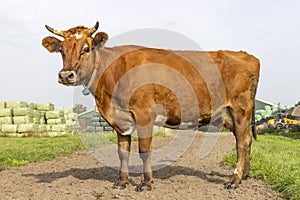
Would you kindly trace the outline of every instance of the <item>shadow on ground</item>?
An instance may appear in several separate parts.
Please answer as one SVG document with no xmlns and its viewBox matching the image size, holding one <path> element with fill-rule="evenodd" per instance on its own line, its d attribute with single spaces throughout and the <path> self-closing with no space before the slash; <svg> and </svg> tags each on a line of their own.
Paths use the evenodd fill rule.
<svg viewBox="0 0 300 200">
<path fill-rule="evenodd" d="M 24 174 L 21 176 L 30 177 L 34 177 L 38 179 L 37 183 L 50 183 L 58 179 L 61 179 L 69 176 L 73 176 L 75 178 L 82 180 L 93 179 L 95 180 L 115 182 L 117 178 L 118 171 L 111 168 L 104 166 L 106 167 L 93 168 L 87 169 L 73 168 L 66 171 L 58 172 L 53 172 L 37 174 L 32 173 L 28 174 Z M 194 176 L 207 181 L 216 183 L 220 184 L 224 184 L 229 177 L 225 174 L 221 174 L 218 172 L 213 171 L 209 173 L 181 166 L 168 166 L 164 168 L 157 171 L 153 172 L 154 179 L 167 179 L 171 177 L 179 175 L 190 176 Z M 142 174 L 132 173 L 129 177 L 140 177 Z"/>
</svg>

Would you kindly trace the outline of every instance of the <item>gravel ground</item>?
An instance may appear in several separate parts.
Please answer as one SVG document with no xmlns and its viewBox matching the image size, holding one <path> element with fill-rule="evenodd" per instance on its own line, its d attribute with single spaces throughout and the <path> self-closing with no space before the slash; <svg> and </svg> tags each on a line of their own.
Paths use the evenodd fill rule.
<svg viewBox="0 0 300 200">
<path fill-rule="evenodd" d="M 0 199 L 64 199 L 160 199 L 227 199 L 259 200 L 274 199 L 282 199 L 278 193 L 272 191 L 271 187 L 260 181 L 249 179 L 242 182 L 238 189 L 231 191 L 223 188 L 229 180 L 233 170 L 228 167 L 221 164 L 222 158 L 227 154 L 231 152 L 235 144 L 234 137 L 230 134 L 222 134 L 214 148 L 209 155 L 202 159 L 198 158 L 200 147 L 205 137 L 205 133 L 198 132 L 192 143 L 182 156 L 175 162 L 168 166 L 154 172 L 154 183 L 152 191 L 140 193 L 135 192 L 136 185 L 140 183 L 141 178 L 139 174 L 134 173 L 130 174 L 130 184 L 126 189 L 122 190 L 112 189 L 113 184 L 117 176 L 116 170 L 106 166 L 98 160 L 87 150 L 81 150 L 67 157 L 61 157 L 55 160 L 38 163 L 34 163 L 27 166 L 8 170 L 4 170 L 0 172 Z M 170 143 L 172 137 L 166 138 L 155 138 L 153 142 L 154 150 Z M 111 154 L 103 154 L 103 156 L 115 157 L 117 152 L 111 152 Z M 137 144 L 133 143 L 132 148 L 136 150 Z"/>
</svg>

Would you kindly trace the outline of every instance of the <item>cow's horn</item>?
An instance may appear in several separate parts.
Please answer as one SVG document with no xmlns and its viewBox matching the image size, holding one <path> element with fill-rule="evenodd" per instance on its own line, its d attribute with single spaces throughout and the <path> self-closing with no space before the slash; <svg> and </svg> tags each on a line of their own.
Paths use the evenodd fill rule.
<svg viewBox="0 0 300 200">
<path fill-rule="evenodd" d="M 64 37 L 64 35 L 63 31 L 54 29 L 50 27 L 47 25 L 44 26 L 48 29 L 46 30 L 48 30 L 53 33 L 59 36 Z"/>
<path fill-rule="evenodd" d="M 96 32 L 99 26 L 99 22 L 97 21 L 94 27 L 88 29 L 89 31 L 90 36 L 91 35 Z"/>
</svg>

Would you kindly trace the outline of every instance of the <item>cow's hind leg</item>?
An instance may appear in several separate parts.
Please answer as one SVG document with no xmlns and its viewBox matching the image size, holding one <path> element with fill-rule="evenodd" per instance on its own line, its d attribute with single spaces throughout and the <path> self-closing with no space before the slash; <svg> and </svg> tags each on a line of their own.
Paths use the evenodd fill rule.
<svg viewBox="0 0 300 200">
<path fill-rule="evenodd" d="M 141 183 L 137 186 L 136 191 L 142 192 L 143 191 L 148 191 L 152 190 L 152 186 L 151 185 L 153 182 L 152 172 L 151 167 L 150 158 L 152 150 L 152 137 L 153 125 L 149 125 L 145 127 L 138 127 L 137 130 L 139 139 L 139 153 L 141 158 L 143 162 L 143 174 L 142 178 Z"/>
<path fill-rule="evenodd" d="M 241 183 L 242 179 L 246 179 L 249 175 L 250 167 L 250 154 L 252 139 L 252 135 L 250 127 L 250 119 L 246 119 L 248 118 L 242 116 L 234 115 L 234 132 L 233 130 L 236 139 L 237 159 L 236 168 L 232 177 L 229 186 L 228 184 L 228 189 L 234 189 L 238 186 L 237 185 Z"/>
<path fill-rule="evenodd" d="M 124 189 L 128 183 L 128 179 L 129 173 L 128 167 L 130 151 L 131 141 L 131 137 L 132 136 L 128 135 L 125 136 L 118 133 L 118 153 L 120 161 L 120 170 L 118 176 L 118 178 L 114 184 L 114 188 L 119 189 Z"/>
</svg>

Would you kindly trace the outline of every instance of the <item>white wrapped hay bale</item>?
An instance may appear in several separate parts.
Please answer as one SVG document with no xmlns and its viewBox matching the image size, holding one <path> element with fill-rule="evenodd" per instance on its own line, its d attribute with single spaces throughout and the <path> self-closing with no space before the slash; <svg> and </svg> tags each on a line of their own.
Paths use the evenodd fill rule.
<svg viewBox="0 0 300 200">
<path fill-rule="evenodd" d="M 33 103 L 28 103 L 28 107 L 33 110 L 35 110 L 35 104 Z"/>
<path fill-rule="evenodd" d="M 13 124 L 13 122 L 12 117 L 0 117 L 0 124 Z"/>
<path fill-rule="evenodd" d="M 39 125 L 32 123 L 30 124 L 19 124 L 18 127 L 18 133 L 38 133 L 39 131 Z"/>
<path fill-rule="evenodd" d="M 56 119 L 47 119 L 46 122 L 47 125 L 55 125 L 56 123 Z"/>
<path fill-rule="evenodd" d="M 78 120 L 78 114 L 76 113 L 69 113 L 66 115 L 66 119 L 67 119 L 74 120 L 72 121 Z"/>
<path fill-rule="evenodd" d="M 64 111 L 65 114 L 73 113 L 73 109 L 71 108 L 65 108 Z"/>
<path fill-rule="evenodd" d="M 17 129 L 18 125 L 10 124 L 2 124 L 2 125 L 1 129 L 2 133 L 17 133 Z"/>
<path fill-rule="evenodd" d="M 45 103 L 47 104 L 37 104 L 35 105 L 36 109 L 36 110 L 43 111 L 53 111 L 54 109 L 54 104 L 50 103 Z"/>
<path fill-rule="evenodd" d="M 73 121 L 72 119 L 67 119 L 66 122 L 66 124 L 71 125 L 77 125 L 77 121 Z"/>
<path fill-rule="evenodd" d="M 41 124 L 41 119 L 39 118 L 33 118 L 33 123 L 37 124 Z M 45 124 L 45 123 L 44 122 L 44 124 Z"/>
<path fill-rule="evenodd" d="M 51 119 L 47 119 L 47 124 L 53 125 L 60 124 L 65 124 L 66 122 L 65 118 L 63 117 L 59 117 L 61 118 Z"/>
<path fill-rule="evenodd" d="M 56 120 L 56 124 L 65 124 L 66 122 L 65 118 L 63 117 L 58 118 Z"/>
<path fill-rule="evenodd" d="M 47 132 L 52 132 L 52 126 L 54 125 L 46 125 Z"/>
<path fill-rule="evenodd" d="M 257 114 L 255 114 L 255 121 L 259 121 L 262 120 L 262 116 Z"/>
<path fill-rule="evenodd" d="M 41 111 L 35 110 L 33 110 L 33 117 L 36 118 L 40 118 L 41 116 Z"/>
<path fill-rule="evenodd" d="M 42 125 L 38 125 L 39 127 L 39 133 L 46 133 L 47 131 L 47 125 L 43 124 Z"/>
<path fill-rule="evenodd" d="M 16 116 L 14 117 L 13 118 L 13 124 L 29 124 L 34 122 L 32 117 L 28 116 Z"/>
<path fill-rule="evenodd" d="M 41 117 L 39 122 L 41 122 L 38 124 L 46 124 L 46 119 L 43 117 Z"/>
<path fill-rule="evenodd" d="M 71 132 L 73 131 L 72 126 L 64 124 L 59 124 L 61 125 L 57 124 L 59 125 L 53 125 L 52 128 L 52 132 Z"/>
<path fill-rule="evenodd" d="M 36 110 L 33 110 L 33 120 L 35 124 L 44 124 L 46 123 L 41 123 L 41 116 L 40 111 Z"/>
<path fill-rule="evenodd" d="M 32 109 L 30 108 L 13 108 L 13 115 L 16 116 L 28 116 L 33 117 L 34 115 L 34 113 Z"/>
<path fill-rule="evenodd" d="M 12 109 L 8 108 L 0 108 L 0 117 L 11 117 L 13 112 L 12 113 Z"/>
<path fill-rule="evenodd" d="M 69 133 L 70 133 L 75 129 L 74 125 L 71 125 L 65 124 L 65 131 Z"/>
<path fill-rule="evenodd" d="M 6 108 L 6 102 L 0 102 L 0 108 Z"/>
<path fill-rule="evenodd" d="M 45 116 L 47 120 L 50 119 L 55 119 L 64 117 L 64 112 L 62 111 L 47 111 Z"/>
<path fill-rule="evenodd" d="M 55 137 L 59 135 L 58 134 L 57 132 L 49 132 L 48 131 L 47 136 L 51 137 Z"/>
<path fill-rule="evenodd" d="M 40 124 L 46 124 L 46 118 L 45 117 L 46 111 L 40 111 Z"/>
<path fill-rule="evenodd" d="M 67 134 L 64 132 L 48 132 L 47 135 L 51 137 L 55 137 Z"/>
<path fill-rule="evenodd" d="M 26 102 L 19 101 L 17 102 L 6 102 L 6 108 L 27 108 L 28 107 L 28 103 Z"/>
<path fill-rule="evenodd" d="M 63 132 L 49 132 L 44 135 L 46 135 L 50 137 L 56 137 L 68 134 L 69 133 Z"/>
<path fill-rule="evenodd" d="M 52 128 L 52 132 L 62 132 L 63 130 L 63 126 L 61 125 L 53 125 Z"/>
<path fill-rule="evenodd" d="M 17 133 L 15 136 L 19 138 L 28 137 L 29 135 L 32 136 L 32 134 L 24 133 Z"/>
<path fill-rule="evenodd" d="M 40 112 L 40 116 L 43 117 L 45 117 L 47 111 L 38 111 Z"/>
</svg>

